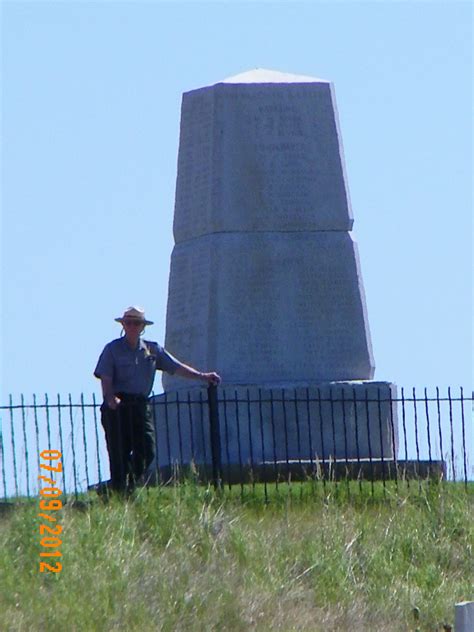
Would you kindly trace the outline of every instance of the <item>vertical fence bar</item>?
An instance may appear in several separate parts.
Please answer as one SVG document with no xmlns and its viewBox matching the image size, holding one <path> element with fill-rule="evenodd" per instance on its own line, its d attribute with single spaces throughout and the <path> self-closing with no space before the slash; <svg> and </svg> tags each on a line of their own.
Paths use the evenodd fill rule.
<svg viewBox="0 0 474 632">
<path fill-rule="evenodd" d="M 224 388 L 223 393 L 224 415 L 225 437 L 226 448 L 227 470 L 228 482 L 229 492 L 232 489 L 231 478 L 232 477 L 230 460 L 229 445 L 228 425 L 227 402 L 226 392 Z"/>
<path fill-rule="evenodd" d="M 427 435 L 428 447 L 429 466 L 428 475 L 431 479 L 432 465 L 432 457 L 431 434 L 430 425 L 429 408 L 427 388 L 425 386 L 424 393 L 425 408 L 426 424 Z"/>
<path fill-rule="evenodd" d="M 81 404 L 82 428 L 83 439 L 83 443 L 85 462 L 85 469 L 87 489 L 89 488 L 90 484 L 88 465 L 88 453 L 86 433 L 85 422 L 85 413 L 84 396 L 81 392 L 80 400 Z"/>
<path fill-rule="evenodd" d="M 261 439 L 262 459 L 262 468 L 264 483 L 264 493 L 265 503 L 268 503 L 267 483 L 266 470 L 265 448 L 264 441 L 263 415 L 262 404 L 262 398 L 261 389 L 259 388 L 259 408 L 260 430 Z"/>
<path fill-rule="evenodd" d="M 47 431 L 48 445 L 48 449 L 51 450 L 51 435 L 50 424 L 49 405 L 48 396 L 45 392 L 45 400 L 46 422 Z"/>
<path fill-rule="evenodd" d="M 33 400 L 34 420 L 36 440 L 36 447 L 37 469 L 40 473 L 40 452 L 39 431 L 38 418 L 37 409 L 36 396 L 37 395 L 33 394 Z M 22 407 L 23 405 L 23 397 L 22 399 Z"/>
<path fill-rule="evenodd" d="M 0 421 L 0 456 L 2 467 L 3 490 L 3 496 L 5 503 L 7 498 L 6 478 L 5 463 L 5 455 L 3 439 L 1 420 Z"/>
<path fill-rule="evenodd" d="M 322 460 L 323 468 L 322 466 L 323 485 L 324 495 L 326 495 L 326 470 L 325 455 L 326 455 L 324 438 L 323 419 L 321 393 L 319 386 L 317 389 L 318 404 L 318 408 L 320 420 L 320 433 L 322 456 Z"/>
<path fill-rule="evenodd" d="M 418 422 L 417 405 L 416 390 L 417 389 L 413 388 L 413 394 L 414 416 L 415 442 L 416 448 L 416 465 L 417 463 L 416 472 L 418 483 L 419 491 L 421 491 L 420 461 L 419 441 L 418 432 Z"/>
<path fill-rule="evenodd" d="M 440 449 L 440 453 L 443 471 L 444 474 L 444 458 L 443 441 L 442 430 L 441 417 L 440 398 L 439 389 L 440 388 L 436 387 L 436 393 L 437 411 L 438 429 L 439 435 Z"/>
<path fill-rule="evenodd" d="M 391 438 L 392 449 L 394 461 L 395 477 L 395 483 L 396 493 L 398 494 L 399 489 L 398 486 L 398 463 L 397 444 L 395 436 L 394 418 L 393 411 L 393 406 L 392 391 L 390 386 L 389 388 L 389 396 L 390 416 Z"/>
<path fill-rule="evenodd" d="M 46 423 L 48 442 L 48 449 L 50 450 L 52 449 L 51 438 L 50 415 L 49 399 L 47 393 L 44 394 L 45 403 Z"/>
<path fill-rule="evenodd" d="M 466 445 L 465 428 L 464 405 L 464 398 L 463 389 L 461 386 L 460 391 L 461 417 L 462 431 L 462 439 L 463 455 L 464 477 L 465 488 L 467 492 L 468 485 L 467 468 L 467 454 Z"/>
<path fill-rule="evenodd" d="M 23 439 L 25 448 L 25 464 L 27 484 L 27 497 L 30 498 L 29 471 L 29 461 L 28 448 L 26 428 L 26 419 L 24 402 L 23 393 L 21 396 L 21 406 L 23 435 Z"/>
<path fill-rule="evenodd" d="M 287 471 L 287 484 L 291 492 L 291 478 L 289 460 L 288 432 L 287 422 L 287 418 L 286 403 L 284 389 L 282 389 L 282 397 L 283 417 L 284 423 L 285 445 L 285 451 Z"/>
<path fill-rule="evenodd" d="M 341 388 L 342 417 L 343 421 L 344 441 L 345 460 L 346 472 L 346 484 L 348 496 L 350 499 L 350 477 L 348 455 L 347 430 L 347 425 L 345 403 L 345 397 L 344 388 Z"/>
<path fill-rule="evenodd" d="M 165 419 L 166 437 L 166 441 L 168 461 L 170 480 L 173 476 L 173 466 L 171 458 L 170 438 L 169 429 L 169 404 L 168 395 L 169 394 L 165 393 Z"/>
<path fill-rule="evenodd" d="M 359 493 L 362 493 L 362 478 L 361 474 L 362 472 L 361 468 L 360 453 L 359 432 L 358 427 L 358 408 L 356 390 L 354 386 L 353 391 L 354 417 L 355 428 L 356 448 L 356 453 L 358 469 Z"/>
<path fill-rule="evenodd" d="M 240 418 L 239 411 L 239 407 L 238 394 L 236 389 L 235 392 L 235 400 L 234 398 L 235 404 L 236 417 L 237 437 L 238 453 L 239 465 L 240 479 L 241 495 L 242 499 L 244 495 L 244 485 L 243 466 L 241 448 Z"/>
<path fill-rule="evenodd" d="M 252 491 L 255 492 L 255 479 L 254 464 L 253 441 L 251 419 L 250 392 L 248 388 L 246 392 L 247 394 L 247 413 L 248 431 L 249 445 L 250 457 L 251 473 L 252 487 Z"/>
<path fill-rule="evenodd" d="M 310 406 L 309 389 L 307 386 L 306 391 L 306 410 L 307 414 L 308 434 L 309 449 L 311 468 L 311 478 L 313 482 L 314 474 L 313 448 L 312 438 L 311 419 Z M 313 489 L 314 492 L 314 486 Z"/>
<path fill-rule="evenodd" d="M 74 492 L 77 500 L 78 493 L 77 480 L 76 454 L 75 451 L 74 420 L 73 419 L 73 407 L 72 400 L 70 392 L 68 397 L 69 405 L 69 414 L 71 429 L 71 441 L 72 455 L 73 465 L 74 487 Z M 63 465 L 64 468 L 64 462 Z"/>
<path fill-rule="evenodd" d="M 217 393 L 217 386 L 209 385 L 208 390 L 209 420 L 210 428 L 211 449 L 212 461 L 213 483 L 215 489 L 219 491 L 222 487 L 222 476 L 221 455 L 220 432 L 219 417 Z"/>
<path fill-rule="evenodd" d="M 338 481 L 337 470 L 338 466 L 336 441 L 335 426 L 334 407 L 333 392 L 331 387 L 329 387 L 330 402 L 331 422 L 332 430 L 333 448 L 334 470 L 334 477 L 335 489 L 337 493 L 338 487 Z"/>
<path fill-rule="evenodd" d="M 402 414 L 402 423 L 404 440 L 405 460 L 405 476 L 408 490 L 410 487 L 410 479 L 407 475 L 407 469 L 408 455 L 407 442 L 406 419 L 405 400 L 404 393 L 404 389 L 402 386 L 401 392 Z"/>
<path fill-rule="evenodd" d="M 273 391 L 274 390 L 270 389 L 270 411 L 272 432 L 273 450 L 274 463 L 275 481 L 275 486 L 277 493 L 279 486 L 279 476 L 277 459 L 276 438 L 274 418 L 274 408 Z"/>
<path fill-rule="evenodd" d="M 62 407 L 59 393 L 57 395 L 58 419 L 59 432 L 60 442 L 60 447 L 62 456 L 62 460 L 63 468 L 62 467 L 63 493 L 67 494 L 66 483 L 65 462 L 64 461 L 65 456 L 63 440 L 62 423 Z"/>
<path fill-rule="evenodd" d="M 371 479 L 371 495 L 374 496 L 374 480 L 373 457 L 371 440 L 370 425 L 370 414 L 369 407 L 368 390 L 366 386 L 365 391 L 365 401 L 366 413 L 367 433 L 369 456 L 370 467 Z"/>
<path fill-rule="evenodd" d="M 303 486 L 304 479 L 303 478 L 303 468 L 301 456 L 301 449 L 300 426 L 299 420 L 298 405 L 297 390 L 298 389 L 294 388 L 294 401 L 295 415 L 295 419 L 297 438 L 297 443 L 298 461 L 301 478 L 300 491 L 300 498 L 302 498 Z"/>
<path fill-rule="evenodd" d="M 182 403 L 179 398 L 179 392 L 176 392 L 177 417 L 178 440 L 180 468 L 183 469 L 184 462 L 183 455 L 182 435 L 181 420 L 180 403 Z"/>
<path fill-rule="evenodd" d="M 98 472 L 97 470 L 98 478 L 98 483 L 101 483 L 102 478 L 101 473 L 100 457 L 99 440 L 98 432 L 97 413 L 97 407 L 95 394 L 94 392 L 92 396 L 93 408 L 93 415 L 95 435 L 96 448 L 97 464 Z M 154 405 L 153 407 L 153 422 L 154 420 Z M 156 442 L 156 435 L 155 440 Z"/>
<path fill-rule="evenodd" d="M 378 386 L 377 391 L 377 400 L 378 408 L 379 428 L 380 447 L 381 455 L 382 476 L 383 486 L 383 493 L 384 499 L 386 496 L 386 479 L 385 462 L 384 455 L 383 438 L 382 419 L 382 415 L 380 393 L 380 389 Z"/>
<path fill-rule="evenodd" d="M 189 421 L 190 435 L 191 460 L 192 467 L 195 467 L 196 463 L 195 454 L 194 429 L 192 414 L 192 408 L 191 395 L 189 389 L 187 396 L 188 412 Z"/>
<path fill-rule="evenodd" d="M 14 480 L 15 488 L 15 496 L 19 497 L 18 484 L 17 468 L 16 457 L 15 441 L 14 420 L 14 412 L 12 396 L 11 394 L 9 395 L 10 413 L 11 440 L 12 451 L 13 465 Z"/>
<path fill-rule="evenodd" d="M 452 402 L 451 389 L 449 386 L 448 390 L 449 410 L 450 423 L 451 445 L 451 452 L 452 468 L 453 482 L 456 482 L 455 462 L 454 445 L 454 440 L 453 417 L 453 411 Z"/>
<path fill-rule="evenodd" d="M 203 392 L 201 389 L 199 392 L 200 412 L 201 422 L 200 427 L 201 425 L 201 434 L 203 449 L 204 468 L 205 474 L 207 480 L 207 469 L 209 465 L 208 460 L 206 442 L 205 432 L 204 425 L 204 407 Z"/>
<path fill-rule="evenodd" d="M 154 476 L 154 480 L 155 484 L 161 484 L 160 461 L 160 444 L 158 436 L 158 431 L 156 415 L 157 408 L 161 405 L 155 401 L 155 395 L 156 394 L 152 393 L 151 401 L 152 401 L 151 407 L 153 424 L 154 431 L 155 451 Z M 152 476 L 151 471 L 149 476 Z"/>
</svg>

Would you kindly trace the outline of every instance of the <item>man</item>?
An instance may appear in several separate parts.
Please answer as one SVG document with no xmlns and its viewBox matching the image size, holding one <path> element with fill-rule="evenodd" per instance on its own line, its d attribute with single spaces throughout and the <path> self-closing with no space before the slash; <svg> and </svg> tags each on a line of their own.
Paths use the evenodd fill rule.
<svg viewBox="0 0 474 632">
<path fill-rule="evenodd" d="M 222 379 L 216 372 L 202 372 L 181 362 L 175 358 L 156 342 L 143 340 L 141 336 L 146 326 L 154 323 L 145 318 L 145 313 L 140 307 L 132 306 L 125 310 L 123 316 L 114 319 L 123 325 L 124 336 L 107 343 L 100 356 L 94 374 L 101 382 L 104 400 L 101 409 L 101 420 L 104 428 L 110 464 L 111 480 L 110 485 L 112 489 L 120 492 L 132 490 L 155 458 L 155 432 L 151 408 L 148 399 L 152 389 L 156 370 L 161 370 L 187 378 L 200 380 L 210 385 L 218 385 Z"/>
</svg>

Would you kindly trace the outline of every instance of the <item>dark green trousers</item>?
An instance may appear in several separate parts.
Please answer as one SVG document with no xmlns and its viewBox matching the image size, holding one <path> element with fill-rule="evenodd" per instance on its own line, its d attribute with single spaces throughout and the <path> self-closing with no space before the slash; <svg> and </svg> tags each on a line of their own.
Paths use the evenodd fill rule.
<svg viewBox="0 0 474 632">
<path fill-rule="evenodd" d="M 111 483 L 111 489 L 118 491 L 132 491 L 140 481 L 155 457 L 155 431 L 153 422 L 151 406 L 145 397 L 132 396 L 123 394 L 116 394 L 123 400 L 115 411 L 103 404 L 101 410 L 101 420 L 105 433 L 110 465 Z"/>
</svg>

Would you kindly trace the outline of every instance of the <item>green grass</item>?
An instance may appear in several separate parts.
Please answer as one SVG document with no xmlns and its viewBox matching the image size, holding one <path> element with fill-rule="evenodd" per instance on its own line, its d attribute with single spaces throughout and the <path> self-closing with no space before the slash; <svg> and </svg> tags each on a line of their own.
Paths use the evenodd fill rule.
<svg viewBox="0 0 474 632">
<path fill-rule="evenodd" d="M 241 498 L 240 493 L 220 495 L 189 483 L 176 488 L 144 489 L 130 502 L 112 499 L 107 505 L 96 499 L 82 509 L 67 506 L 56 514 L 64 528 L 61 548 L 63 570 L 56 575 L 39 573 L 40 536 L 37 500 L 19 504 L 14 510 L 0 517 L 0 631 L 117 631 L 121 630 L 200 631 L 250 630 L 367 631 L 372 632 L 442 630 L 444 624 L 453 624 L 455 602 L 473 598 L 473 489 L 448 483 L 398 489 L 376 485 L 372 496 L 370 485 L 364 486 L 328 483 L 326 487 L 305 485 L 268 490 L 270 503 L 264 503 L 262 486 Z"/>
</svg>

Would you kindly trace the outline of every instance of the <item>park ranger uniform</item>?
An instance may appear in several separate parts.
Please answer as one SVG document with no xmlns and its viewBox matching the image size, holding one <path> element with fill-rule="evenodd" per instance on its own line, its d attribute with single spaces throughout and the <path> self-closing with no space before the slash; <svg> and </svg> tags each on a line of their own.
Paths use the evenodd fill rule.
<svg viewBox="0 0 474 632">
<path fill-rule="evenodd" d="M 114 394 L 122 400 L 117 409 L 113 410 L 104 402 L 101 407 L 101 420 L 104 428 L 109 456 L 112 489 L 119 491 L 131 491 L 144 474 L 155 458 L 155 432 L 151 405 L 148 399 L 152 389 L 156 370 L 166 371 L 172 375 L 181 364 L 158 343 L 140 339 L 134 350 L 123 336 L 107 344 L 100 355 L 94 374 L 99 379 L 105 376 L 112 379 Z"/>
</svg>

